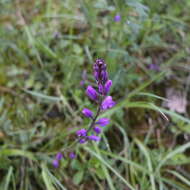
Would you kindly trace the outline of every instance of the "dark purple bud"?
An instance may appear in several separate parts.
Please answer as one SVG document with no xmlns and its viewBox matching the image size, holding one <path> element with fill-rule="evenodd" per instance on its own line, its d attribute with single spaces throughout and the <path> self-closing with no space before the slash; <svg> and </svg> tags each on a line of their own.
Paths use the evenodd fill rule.
<svg viewBox="0 0 190 190">
<path fill-rule="evenodd" d="M 111 96 L 107 96 L 103 101 L 101 107 L 102 110 L 106 110 L 112 108 L 114 106 L 115 106 L 116 103 L 113 101 Z"/>
<path fill-rule="evenodd" d="M 116 22 L 120 22 L 121 21 L 121 17 L 120 14 L 116 14 L 118 15 L 115 15 L 114 20 Z"/>
<path fill-rule="evenodd" d="M 56 159 L 54 159 L 52 163 L 55 168 L 58 168 L 59 166 L 59 161 Z"/>
<path fill-rule="evenodd" d="M 84 115 L 85 116 L 89 118 L 92 118 L 93 116 L 93 112 L 90 110 L 86 108 L 85 107 L 82 111 L 82 112 Z"/>
<path fill-rule="evenodd" d="M 100 141 L 100 137 L 99 136 L 91 135 L 87 137 L 89 138 L 87 139 L 94 141 Z"/>
<path fill-rule="evenodd" d="M 104 83 L 108 80 L 108 75 L 107 71 L 101 71 L 101 77 Z"/>
<path fill-rule="evenodd" d="M 110 121 L 109 118 L 102 118 L 100 119 L 95 123 L 101 126 L 102 127 L 103 127 L 109 124 Z"/>
<path fill-rule="evenodd" d="M 60 161 L 63 157 L 63 154 L 60 152 L 59 151 L 56 155 L 56 160 Z"/>
<path fill-rule="evenodd" d="M 72 151 L 69 155 L 70 158 L 72 159 L 76 158 L 76 154 L 73 152 Z"/>
<path fill-rule="evenodd" d="M 103 59 L 99 58 L 100 59 L 96 59 L 95 63 L 98 65 L 103 65 L 105 63 Z"/>
<path fill-rule="evenodd" d="M 97 126 L 96 126 L 92 129 L 98 134 L 102 133 L 101 132 L 101 129 Z"/>
<path fill-rule="evenodd" d="M 97 70 L 96 72 L 95 70 L 94 75 L 95 78 L 98 82 L 99 76 Z"/>
<path fill-rule="evenodd" d="M 78 137 L 84 136 L 84 138 L 87 134 L 87 130 L 85 129 L 81 129 L 76 132 L 76 133 Z"/>
<path fill-rule="evenodd" d="M 112 81 L 110 80 L 108 80 L 105 85 L 104 87 L 105 91 L 105 95 L 106 94 L 110 91 L 110 87 L 112 86 Z"/>
<path fill-rule="evenodd" d="M 80 139 L 79 142 L 80 144 L 84 144 L 86 141 L 86 139 Z"/>
<path fill-rule="evenodd" d="M 98 96 L 97 92 L 96 91 L 92 86 L 88 86 L 86 90 L 86 93 L 89 98 L 93 100 L 97 100 Z"/>
<path fill-rule="evenodd" d="M 150 71 L 151 70 L 159 71 L 160 69 L 159 65 L 155 64 L 150 64 L 149 67 Z"/>
<path fill-rule="evenodd" d="M 98 90 L 100 94 L 103 94 L 104 92 L 104 88 L 102 84 L 99 84 L 98 87 L 99 90 Z"/>
</svg>

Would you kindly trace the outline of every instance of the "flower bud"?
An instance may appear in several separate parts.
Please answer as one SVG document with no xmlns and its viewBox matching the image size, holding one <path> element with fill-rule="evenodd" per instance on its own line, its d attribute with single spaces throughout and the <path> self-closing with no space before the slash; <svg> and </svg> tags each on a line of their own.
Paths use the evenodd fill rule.
<svg viewBox="0 0 190 190">
<path fill-rule="evenodd" d="M 86 90 L 86 93 L 89 98 L 93 100 L 97 100 L 98 96 L 97 92 L 96 91 L 92 86 L 88 86 Z"/>
<path fill-rule="evenodd" d="M 84 138 L 87 134 L 87 130 L 85 129 L 81 129 L 76 132 L 76 133 L 78 137 L 84 136 Z"/>
<path fill-rule="evenodd" d="M 104 90 L 105 90 L 105 94 L 107 94 L 110 90 L 111 85 L 112 87 L 112 82 L 113 81 L 109 80 L 105 83 Z"/>
<path fill-rule="evenodd" d="M 59 151 L 56 155 L 56 160 L 58 160 L 58 161 L 62 159 L 63 158 L 63 154 L 60 152 Z"/>
<path fill-rule="evenodd" d="M 116 103 L 113 101 L 111 96 L 107 96 L 103 101 L 101 105 L 101 109 L 104 110 L 106 110 L 112 108 Z"/>
<path fill-rule="evenodd" d="M 59 166 L 59 161 L 56 159 L 54 159 L 52 163 L 55 168 L 58 168 Z"/>
<path fill-rule="evenodd" d="M 92 118 L 93 116 L 93 112 L 90 110 L 86 108 L 85 107 L 82 111 L 82 112 L 84 115 L 85 116 L 89 118 Z"/>
<path fill-rule="evenodd" d="M 92 129 L 98 134 L 102 133 L 101 132 L 101 129 L 97 126 L 96 126 Z"/>
<path fill-rule="evenodd" d="M 87 139 L 94 141 L 100 141 L 100 137 L 99 136 L 91 135 L 87 137 L 89 138 Z"/>
<path fill-rule="evenodd" d="M 76 158 L 76 154 L 73 152 L 72 151 L 69 155 L 70 158 L 72 159 Z"/>
<path fill-rule="evenodd" d="M 102 127 L 103 127 L 109 124 L 109 120 L 110 122 L 109 118 L 102 118 L 98 120 L 99 121 L 95 123 L 98 124 Z"/>
</svg>

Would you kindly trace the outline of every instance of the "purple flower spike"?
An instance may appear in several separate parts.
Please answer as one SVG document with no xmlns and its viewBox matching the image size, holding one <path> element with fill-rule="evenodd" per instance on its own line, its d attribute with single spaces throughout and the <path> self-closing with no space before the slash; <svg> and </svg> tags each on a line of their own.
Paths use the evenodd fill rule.
<svg viewBox="0 0 190 190">
<path fill-rule="evenodd" d="M 116 14 L 114 18 L 115 23 L 116 22 L 120 22 L 121 21 L 121 17 L 120 14 Z"/>
<path fill-rule="evenodd" d="M 88 140 L 96 141 L 100 141 L 100 137 L 99 136 L 91 135 L 87 137 L 90 139 Z"/>
<path fill-rule="evenodd" d="M 59 161 L 56 159 L 54 159 L 52 163 L 55 168 L 58 168 L 59 166 Z"/>
<path fill-rule="evenodd" d="M 116 103 L 113 101 L 111 96 L 107 96 L 103 101 L 101 107 L 102 110 L 106 110 L 112 108 L 114 106 L 115 106 Z"/>
<path fill-rule="evenodd" d="M 109 92 L 112 85 L 112 81 L 110 80 L 108 80 L 105 84 L 105 88 L 104 86 L 105 90 L 105 94 L 107 94 Z"/>
<path fill-rule="evenodd" d="M 73 152 L 72 151 L 69 155 L 69 156 L 71 159 L 75 159 L 76 158 L 76 154 Z"/>
<path fill-rule="evenodd" d="M 87 134 L 87 130 L 85 129 L 81 129 L 76 132 L 76 133 L 78 137 L 84 136 L 84 138 Z"/>
<path fill-rule="evenodd" d="M 92 129 L 98 134 L 102 133 L 101 132 L 101 129 L 97 126 L 96 126 Z"/>
<path fill-rule="evenodd" d="M 109 124 L 110 120 L 107 118 L 101 118 L 101 120 L 100 118 L 96 124 L 98 124 L 102 127 L 103 127 Z"/>
<path fill-rule="evenodd" d="M 79 142 L 80 144 L 84 144 L 86 141 L 86 139 L 80 139 Z"/>
<path fill-rule="evenodd" d="M 86 108 L 85 107 L 82 111 L 82 112 L 84 115 L 85 116 L 89 118 L 92 118 L 93 116 L 93 112 L 90 110 Z"/>
<path fill-rule="evenodd" d="M 63 157 L 62 153 L 60 152 L 59 151 L 56 155 L 56 160 L 60 161 Z"/>
<path fill-rule="evenodd" d="M 97 100 L 98 96 L 97 92 L 96 91 L 92 86 L 88 86 L 86 90 L 86 93 L 89 98 L 93 100 Z"/>
</svg>

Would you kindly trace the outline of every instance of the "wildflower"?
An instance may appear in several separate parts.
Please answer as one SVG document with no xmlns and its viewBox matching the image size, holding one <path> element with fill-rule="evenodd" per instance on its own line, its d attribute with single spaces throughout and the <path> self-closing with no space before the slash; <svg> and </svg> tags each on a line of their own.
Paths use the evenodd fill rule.
<svg viewBox="0 0 190 190">
<path fill-rule="evenodd" d="M 61 152 L 58 152 L 56 156 L 56 160 L 60 161 L 63 157 L 63 156 Z"/>
<path fill-rule="evenodd" d="M 99 84 L 98 86 L 99 92 L 100 94 L 104 94 L 104 88 L 102 84 Z"/>
<path fill-rule="evenodd" d="M 86 93 L 89 98 L 93 100 L 97 100 L 98 96 L 97 92 L 96 91 L 92 86 L 88 86 L 86 90 Z"/>
<path fill-rule="evenodd" d="M 121 21 L 121 17 L 120 14 L 116 14 L 114 18 L 115 23 L 116 22 L 120 22 Z"/>
<path fill-rule="evenodd" d="M 54 159 L 52 163 L 55 168 L 58 168 L 59 166 L 59 161 L 56 159 Z"/>
<path fill-rule="evenodd" d="M 76 133 L 78 137 L 82 137 L 81 136 L 85 137 L 87 134 L 87 130 L 85 129 L 81 129 L 76 132 Z"/>
<path fill-rule="evenodd" d="M 79 142 L 80 144 L 84 144 L 86 141 L 86 139 L 82 138 L 84 139 L 80 139 Z"/>
<path fill-rule="evenodd" d="M 99 86 L 99 84 L 100 84 L 104 85 L 105 83 L 108 79 L 108 74 L 106 70 L 106 65 L 103 59 L 97 59 L 95 62 L 93 69 L 94 69 L 94 76 Z"/>
<path fill-rule="evenodd" d="M 107 118 L 102 118 L 100 119 L 95 123 L 101 126 L 102 127 L 103 127 L 109 124 L 110 120 Z"/>
<path fill-rule="evenodd" d="M 105 84 L 105 88 L 104 86 L 105 90 L 105 94 L 107 94 L 109 92 L 112 85 L 112 81 L 110 80 L 108 80 Z"/>
<path fill-rule="evenodd" d="M 150 64 L 149 67 L 150 70 L 159 71 L 160 69 L 159 65 L 155 64 Z"/>
<path fill-rule="evenodd" d="M 116 103 L 113 101 L 111 96 L 107 96 L 103 101 L 101 105 L 101 109 L 104 110 L 106 110 L 112 108 Z"/>
<path fill-rule="evenodd" d="M 84 115 L 85 116 L 89 118 L 92 118 L 93 116 L 93 115 L 92 111 L 86 108 L 85 107 L 82 111 L 82 112 Z"/>
<path fill-rule="evenodd" d="M 69 155 L 70 158 L 72 159 L 76 158 L 76 154 L 73 152 L 72 151 Z"/>
<path fill-rule="evenodd" d="M 94 132 L 97 132 L 95 133 L 99 134 L 101 133 L 101 129 L 97 126 L 96 126 L 93 128 Z"/>
<path fill-rule="evenodd" d="M 88 140 L 96 141 L 100 141 L 100 137 L 95 135 L 91 135 L 87 137 L 90 139 Z"/>
</svg>

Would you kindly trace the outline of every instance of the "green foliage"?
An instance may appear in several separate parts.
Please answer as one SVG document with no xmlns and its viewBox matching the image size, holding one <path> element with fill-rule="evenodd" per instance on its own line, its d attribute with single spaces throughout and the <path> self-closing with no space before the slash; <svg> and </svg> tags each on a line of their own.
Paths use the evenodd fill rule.
<svg viewBox="0 0 190 190">
<path fill-rule="evenodd" d="M 190 17 L 190 2 L 185 0 L 158 0 L 109 0 L 81 0 L 77 2 L 73 0 L 49 0 L 45 1 L 21 0 L 12 1 L 8 0 L 0 0 L 0 8 L 0 126 L 0 190 L 27 190 L 31 189 L 40 190 L 73 190 L 100 189 L 121 190 L 125 189 L 138 190 L 190 190 L 189 143 L 190 134 L 189 105 L 189 89 L 190 81 L 189 77 Z M 106 60 L 113 85 L 110 93 L 117 102 L 117 106 L 101 115 L 112 117 L 110 126 L 104 130 L 100 144 L 75 145 L 74 150 L 77 154 L 77 159 L 69 160 L 67 149 L 73 142 L 74 134 L 78 127 L 89 124 L 79 113 L 84 106 L 93 108 L 84 91 L 87 84 L 94 83 L 91 76 L 93 60 L 101 56 Z M 181 114 L 164 107 L 163 102 L 168 102 L 167 90 L 171 87 L 184 92 L 187 103 L 187 111 Z M 64 157 L 58 169 L 53 168 L 52 163 L 55 154 L 62 149 Z M 82 87 L 80 82 L 85 71 L 87 79 Z M 121 22 L 114 22 L 114 17 L 118 13 L 121 17 Z M 151 64 L 159 65 L 159 69 L 150 69 Z"/>
</svg>

